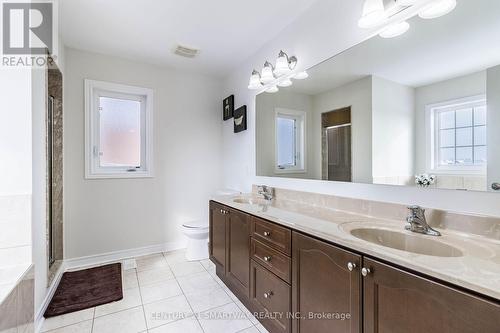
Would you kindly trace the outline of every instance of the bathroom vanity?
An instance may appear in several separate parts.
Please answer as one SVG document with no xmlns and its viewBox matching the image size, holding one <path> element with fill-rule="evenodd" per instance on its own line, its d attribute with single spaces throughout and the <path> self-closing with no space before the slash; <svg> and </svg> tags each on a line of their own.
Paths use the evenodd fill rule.
<svg viewBox="0 0 500 333">
<path fill-rule="evenodd" d="M 217 275 L 228 287 L 258 318 L 270 332 L 318 333 L 323 332 L 498 332 L 500 328 L 500 243 L 495 239 L 441 228 L 442 237 L 419 235 L 405 230 L 403 221 L 346 211 L 335 208 L 328 208 L 326 202 L 335 198 L 326 199 L 318 196 L 309 199 L 326 205 L 320 206 L 293 200 L 278 199 L 268 202 L 254 195 L 235 197 L 218 197 L 210 202 L 210 258 L 216 266 Z M 378 209 L 382 211 L 389 206 L 395 215 L 401 215 L 401 207 L 379 203 L 371 205 L 353 202 L 352 206 L 369 207 L 372 213 Z"/>
</svg>

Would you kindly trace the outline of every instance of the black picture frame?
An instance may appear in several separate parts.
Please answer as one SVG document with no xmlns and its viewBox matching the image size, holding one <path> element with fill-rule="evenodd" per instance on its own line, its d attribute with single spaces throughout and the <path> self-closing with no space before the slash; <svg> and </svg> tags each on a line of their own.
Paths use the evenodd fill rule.
<svg viewBox="0 0 500 333">
<path fill-rule="evenodd" d="M 223 100 L 223 119 L 224 121 L 228 120 L 232 118 L 234 113 L 234 95 L 231 95 L 229 96 Z"/>
<path fill-rule="evenodd" d="M 234 117 L 234 133 L 238 133 L 246 130 L 247 128 L 247 107 L 248 106 L 244 105 L 243 106 L 235 110 L 233 115 Z"/>
</svg>

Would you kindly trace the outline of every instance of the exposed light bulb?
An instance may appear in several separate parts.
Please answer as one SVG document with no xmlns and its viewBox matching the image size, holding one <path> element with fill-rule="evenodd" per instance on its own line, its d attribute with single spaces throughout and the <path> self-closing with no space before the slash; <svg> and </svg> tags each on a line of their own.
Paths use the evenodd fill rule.
<svg viewBox="0 0 500 333">
<path fill-rule="evenodd" d="M 365 0 L 364 4 L 363 9 L 362 17 L 358 20 L 358 26 L 361 28 L 372 28 L 377 26 L 383 23 L 387 18 L 387 14 L 385 11 L 383 0 Z"/>
<path fill-rule="evenodd" d="M 291 78 L 287 78 L 283 80 L 278 83 L 278 86 L 281 87 L 288 87 L 292 85 L 294 83 L 289 79 Z"/>
<path fill-rule="evenodd" d="M 436 0 L 424 7 L 418 14 L 421 18 L 426 19 L 432 19 L 440 17 L 445 15 L 449 13 L 454 10 L 457 4 L 456 0 Z"/>
<path fill-rule="evenodd" d="M 309 74 L 305 71 L 303 71 L 298 73 L 293 76 L 293 79 L 301 80 L 305 79 L 309 77 Z"/>
<path fill-rule="evenodd" d="M 260 79 L 263 84 L 266 84 L 271 82 L 275 80 L 275 77 L 273 73 L 273 69 L 272 64 L 267 61 L 266 62 L 262 70 L 261 79 Z"/>
<path fill-rule="evenodd" d="M 252 75 L 251 75 L 248 87 L 248 89 L 255 90 L 262 88 L 262 85 L 260 81 L 260 75 L 258 71 L 254 70 L 253 69 Z"/>
<path fill-rule="evenodd" d="M 265 91 L 268 93 L 275 93 L 279 91 L 279 88 L 277 86 L 273 86 L 269 88 Z"/>
<path fill-rule="evenodd" d="M 280 52 L 277 59 L 275 68 L 274 73 L 277 76 L 281 76 L 287 74 L 291 72 L 289 61 L 287 54 L 282 51 L 280 51 Z"/>
<path fill-rule="evenodd" d="M 401 35 L 405 33 L 409 30 L 410 26 L 409 22 L 404 21 L 403 22 L 395 23 L 390 25 L 379 34 L 382 38 L 393 38 Z"/>
</svg>

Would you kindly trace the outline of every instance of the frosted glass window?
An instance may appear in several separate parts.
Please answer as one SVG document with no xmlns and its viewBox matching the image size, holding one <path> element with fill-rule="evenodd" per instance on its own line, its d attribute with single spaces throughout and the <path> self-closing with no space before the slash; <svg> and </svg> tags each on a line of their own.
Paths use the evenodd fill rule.
<svg viewBox="0 0 500 333">
<path fill-rule="evenodd" d="M 444 149 L 440 149 L 440 164 L 443 165 L 451 165 L 455 164 L 455 148 L 442 148 Z"/>
<path fill-rule="evenodd" d="M 456 164 L 472 164 L 473 162 L 473 152 L 472 147 L 461 147 L 456 149 Z"/>
<path fill-rule="evenodd" d="M 462 103 L 451 101 L 449 106 L 442 106 L 434 110 L 435 114 L 435 126 L 436 138 L 434 144 L 434 150 L 437 154 L 436 158 L 438 166 L 455 166 L 459 167 L 468 166 L 484 166 L 487 162 L 486 149 L 487 115 L 486 100 L 478 100 L 467 103 Z"/>
<path fill-rule="evenodd" d="M 152 131 L 153 93 L 152 89 L 124 85 L 100 81 L 85 80 L 85 140 L 86 144 L 85 151 L 85 177 L 89 179 L 102 178 L 125 178 L 152 177 Z"/>
<path fill-rule="evenodd" d="M 99 161 L 101 166 L 107 167 L 126 166 L 137 168 L 141 163 L 141 104 L 139 101 L 104 97 L 99 97 L 100 111 L 100 139 L 99 146 L 100 156 Z"/>
<path fill-rule="evenodd" d="M 439 119 L 440 129 L 446 129 L 455 128 L 455 112 L 451 111 L 453 112 L 441 112 L 439 115 Z"/>
<path fill-rule="evenodd" d="M 441 144 L 440 142 L 440 147 L 454 147 L 455 145 L 455 136 L 456 130 L 454 129 L 450 129 L 452 130 L 444 130 L 440 131 L 440 138 Z"/>
<path fill-rule="evenodd" d="M 472 126 L 472 119 L 473 109 L 471 108 L 469 109 L 465 109 L 457 110 L 456 113 L 456 126 L 454 126 L 458 128 L 463 127 L 468 127 Z"/>
<path fill-rule="evenodd" d="M 283 118 L 277 117 L 277 135 L 278 165 L 279 167 L 292 166 L 296 164 L 295 158 L 296 152 L 296 142 L 295 119 Z"/>
<path fill-rule="evenodd" d="M 486 125 L 487 117 L 487 110 L 486 106 L 483 106 L 475 108 L 474 113 L 474 124 L 475 126 L 482 125 Z"/>
<path fill-rule="evenodd" d="M 456 130 L 456 146 L 471 146 L 473 145 L 472 136 L 473 132 L 473 128 L 471 127 L 467 127 L 469 128 L 460 128 Z"/>
<path fill-rule="evenodd" d="M 474 128 L 474 143 L 476 146 L 485 145 L 486 145 L 487 140 L 486 131 L 486 126 L 479 126 Z"/>
<path fill-rule="evenodd" d="M 474 150 L 474 163 L 479 165 L 484 164 L 486 164 L 487 160 L 487 153 L 486 146 L 481 146 L 483 147 L 476 147 Z"/>
</svg>

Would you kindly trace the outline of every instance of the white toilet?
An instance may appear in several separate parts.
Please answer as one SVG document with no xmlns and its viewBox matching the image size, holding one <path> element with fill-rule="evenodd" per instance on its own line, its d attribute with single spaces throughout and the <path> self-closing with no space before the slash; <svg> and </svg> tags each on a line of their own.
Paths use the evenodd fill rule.
<svg viewBox="0 0 500 333">
<path fill-rule="evenodd" d="M 208 238 L 209 228 L 208 223 L 203 223 L 200 221 L 190 221 L 192 222 L 187 222 L 182 225 L 182 229 L 184 234 L 188 239 L 187 249 L 186 254 L 186 259 L 189 261 L 203 260 L 208 258 Z"/>
<path fill-rule="evenodd" d="M 209 257 L 208 246 L 208 239 L 209 229 L 208 220 L 206 221 L 193 221 L 187 222 L 182 225 L 182 230 L 188 241 L 186 255 L 186 259 L 189 261 L 194 261 L 206 259 Z M 225 189 L 216 191 L 215 195 L 233 195 L 241 193 L 234 190 L 229 189 Z"/>
</svg>

